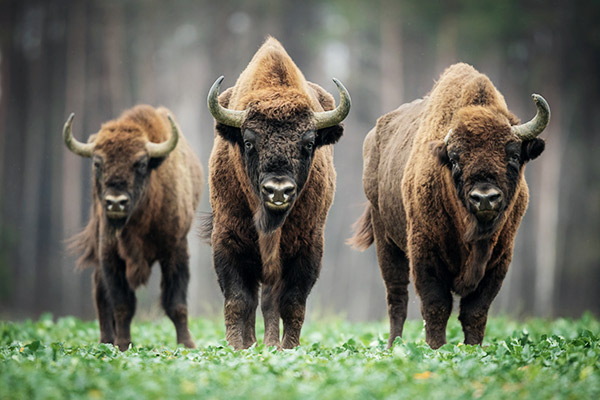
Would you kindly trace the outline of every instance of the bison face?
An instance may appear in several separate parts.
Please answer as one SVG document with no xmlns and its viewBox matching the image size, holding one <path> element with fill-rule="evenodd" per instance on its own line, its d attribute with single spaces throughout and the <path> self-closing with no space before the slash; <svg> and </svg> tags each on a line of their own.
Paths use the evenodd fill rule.
<svg viewBox="0 0 600 400">
<path fill-rule="evenodd" d="M 327 111 L 314 111 L 310 98 L 303 90 L 284 86 L 258 90 L 244 95 L 248 100 L 244 110 L 227 109 L 219 103 L 218 96 L 223 76 L 215 81 L 208 94 L 208 107 L 216 121 L 216 131 L 221 137 L 239 148 L 244 168 L 253 190 L 259 201 L 260 207 L 255 213 L 256 228 L 263 232 L 270 232 L 277 229 L 283 224 L 309 177 L 313 158 L 318 147 L 337 142 L 342 135 L 343 129 L 340 124 L 349 113 L 351 102 L 349 94 L 340 81 L 333 79 L 340 93 L 340 103 L 335 109 Z"/>
<path fill-rule="evenodd" d="M 140 140 L 128 142 L 126 147 L 123 142 L 117 147 L 114 142 L 104 146 L 105 141 L 99 140 L 93 155 L 93 166 L 94 184 L 97 198 L 101 204 L 103 212 L 108 222 L 114 225 L 123 225 L 137 209 L 146 192 L 152 170 L 160 165 L 164 158 L 151 158 L 145 150 L 145 142 Z"/>
<path fill-rule="evenodd" d="M 445 140 L 434 145 L 434 151 L 440 163 L 449 170 L 456 193 L 465 209 L 475 218 L 477 229 L 470 234 L 480 237 L 495 232 L 502 215 L 514 198 L 522 178 L 525 163 L 539 156 L 544 149 L 544 141 L 536 137 L 523 139 L 515 135 L 509 121 L 505 116 L 493 114 L 490 110 L 480 107 L 473 107 L 458 113 L 458 121 L 448 133 Z"/>
<path fill-rule="evenodd" d="M 93 184 L 95 192 L 95 198 L 100 204 L 107 221 L 116 226 L 123 226 L 138 207 L 144 198 L 152 171 L 159 166 L 176 146 L 179 138 L 179 130 L 170 115 L 164 120 L 147 120 L 140 126 L 150 127 L 154 129 L 164 129 L 170 122 L 171 134 L 168 140 L 161 143 L 155 143 L 147 141 L 147 136 L 138 124 L 113 122 L 104 124 L 99 133 L 91 137 L 88 143 L 79 142 L 72 135 L 71 130 L 74 114 L 71 114 L 63 129 L 63 139 L 67 147 L 75 154 L 93 159 Z"/>
<path fill-rule="evenodd" d="M 264 118 L 260 115 L 250 112 L 246 121 L 240 129 L 217 124 L 217 132 L 239 148 L 245 171 L 254 193 L 258 198 L 260 206 L 255 215 L 257 228 L 264 232 L 271 232 L 282 225 L 308 180 L 314 155 L 320 146 L 334 143 L 341 137 L 343 129 L 340 125 L 316 130 L 311 120 L 311 113 L 307 112 L 297 115 L 289 121 L 275 121 Z"/>
</svg>

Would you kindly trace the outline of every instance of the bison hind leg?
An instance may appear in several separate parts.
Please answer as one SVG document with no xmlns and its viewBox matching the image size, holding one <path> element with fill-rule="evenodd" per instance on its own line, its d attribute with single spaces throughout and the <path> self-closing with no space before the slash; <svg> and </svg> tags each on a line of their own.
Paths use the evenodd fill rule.
<svg viewBox="0 0 600 400">
<path fill-rule="evenodd" d="M 397 245 L 387 238 L 385 232 L 381 219 L 376 211 L 372 210 L 373 229 L 377 255 L 380 268 L 386 290 L 386 298 L 390 323 L 390 333 L 388 343 L 388 349 L 392 346 L 396 337 L 401 337 L 407 314 L 408 298 L 409 272 L 409 262 L 405 252 L 400 249 Z"/>
<path fill-rule="evenodd" d="M 173 323 L 176 330 L 177 342 L 189 348 L 195 348 L 195 344 L 190 333 L 188 325 L 187 290 L 190 276 L 189 267 L 189 257 L 186 240 L 179 248 L 175 249 L 170 257 L 160 262 L 162 274 L 161 285 L 161 295 L 162 305 L 167 315 Z"/>
<path fill-rule="evenodd" d="M 280 315 L 278 307 L 280 290 L 280 283 L 273 285 L 263 283 L 261 297 L 261 308 L 264 320 L 265 329 L 264 338 L 264 344 L 267 346 L 271 346 L 280 347 Z"/>
</svg>

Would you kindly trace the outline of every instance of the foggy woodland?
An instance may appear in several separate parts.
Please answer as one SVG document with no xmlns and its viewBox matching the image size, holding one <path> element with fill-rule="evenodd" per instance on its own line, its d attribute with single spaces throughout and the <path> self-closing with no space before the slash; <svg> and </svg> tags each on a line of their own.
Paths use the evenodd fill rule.
<svg viewBox="0 0 600 400">
<path fill-rule="evenodd" d="M 76 156 L 65 149 L 60 132 L 68 114 L 75 112 L 74 135 L 83 142 L 106 122 L 137 103 L 168 106 L 177 118 L 183 132 L 200 157 L 206 173 L 215 125 L 206 107 L 207 90 L 217 77 L 224 74 L 223 90 L 232 85 L 267 35 L 277 37 L 307 78 L 339 97 L 331 77 L 341 79 L 354 100 L 341 141 L 334 146 L 338 190 L 327 221 L 322 273 L 309 299 L 308 319 L 321 315 L 340 315 L 356 321 L 382 319 L 386 316 L 385 294 L 373 247 L 362 254 L 343 244 L 365 203 L 362 185 L 362 141 L 379 116 L 426 94 L 444 69 L 457 61 L 467 62 L 488 75 L 506 99 L 509 109 L 526 122 L 536 113 L 530 94 L 541 93 L 549 102 L 553 118 L 541 137 L 546 139 L 546 152 L 526 166 L 526 178 L 530 188 L 530 204 L 517 236 L 512 264 L 491 312 L 520 317 L 578 316 L 587 310 L 600 315 L 600 112 L 600 2 L 575 0 L 478 1 L 474 0 L 424 1 L 402 0 L 209 1 L 107 0 L 22 1 L 0 0 L 0 318 L 22 319 L 46 313 L 94 318 L 90 270 L 75 271 L 75 257 L 67 254 L 65 240 L 85 227 L 91 202 L 91 161 Z M 200 241 L 194 228 L 190 235 L 191 275 L 188 302 L 192 315 L 221 315 L 223 303 L 212 264 L 210 247 Z M 138 316 L 161 315 L 158 297 L 161 270 L 155 266 L 149 287 L 138 290 Z M 419 317 L 419 301 L 411 291 L 409 317 Z M 198 211 L 210 212 L 207 185 Z"/>
</svg>

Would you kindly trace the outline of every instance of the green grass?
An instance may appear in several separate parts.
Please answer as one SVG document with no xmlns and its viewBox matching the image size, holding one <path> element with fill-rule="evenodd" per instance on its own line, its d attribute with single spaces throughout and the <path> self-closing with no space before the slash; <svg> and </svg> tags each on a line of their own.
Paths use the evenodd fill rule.
<svg viewBox="0 0 600 400">
<path fill-rule="evenodd" d="M 405 338 L 396 342 L 393 350 L 386 350 L 387 322 L 371 323 L 351 323 L 338 319 L 326 319 L 305 323 L 300 348 L 279 352 L 259 344 L 248 350 L 235 352 L 225 344 L 223 320 L 193 319 L 190 326 L 199 348 L 190 350 L 175 346 L 174 329 L 167 319 L 150 322 L 133 322 L 132 333 L 135 346 L 123 354 L 109 345 L 97 344 L 97 323 L 64 317 L 54 322 L 51 316 L 20 323 L 0 322 L 0 399 L 73 398 L 92 398 L 122 399 L 163 398 L 291 399 L 298 398 L 337 399 L 360 398 L 454 399 L 487 398 L 493 399 L 550 398 L 585 399 L 600 398 L 600 322 L 588 314 L 577 320 L 558 319 L 553 321 L 535 320 L 520 322 L 504 318 L 491 318 L 483 346 L 461 346 L 462 333 L 456 318 L 451 319 L 448 330 L 449 344 L 434 352 L 424 342 L 423 321 L 410 321 L 405 325 Z"/>
</svg>

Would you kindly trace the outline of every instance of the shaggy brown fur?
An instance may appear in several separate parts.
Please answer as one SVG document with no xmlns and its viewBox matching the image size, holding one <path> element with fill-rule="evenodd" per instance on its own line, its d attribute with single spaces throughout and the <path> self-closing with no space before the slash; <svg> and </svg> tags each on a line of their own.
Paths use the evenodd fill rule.
<svg viewBox="0 0 600 400">
<path fill-rule="evenodd" d="M 201 167 L 197 157 L 181 134 L 176 148 L 165 159 L 148 158 L 145 146 L 148 141 L 158 143 L 166 141 L 171 134 L 171 127 L 167 117 L 169 110 L 142 105 L 124 112 L 118 119 L 104 123 L 98 133 L 89 140 L 94 142 L 93 203 L 87 228 L 72 239 L 71 249 L 81 255 L 77 266 L 94 265 L 94 296 L 100 324 L 100 342 L 116 344 L 123 351 L 130 345 L 130 325 L 135 309 L 135 288 L 148 282 L 153 262 L 159 261 L 162 272 L 162 305 L 176 327 L 178 343 L 194 348 L 187 322 L 186 294 L 189 277 L 189 258 L 187 236 L 200 198 L 203 181 Z M 115 220 L 107 217 L 104 204 L 106 194 L 127 194 L 132 201 L 130 211 L 126 218 Z"/>
<path fill-rule="evenodd" d="M 323 233 L 326 217 L 333 200 L 335 185 L 332 144 L 342 135 L 342 129 L 339 125 L 314 132 L 312 112 L 335 109 L 334 98 L 317 85 L 307 81 L 280 44 L 274 38 L 268 38 L 239 77 L 235 85 L 221 94 L 219 101 L 225 108 L 248 111 L 241 129 L 217 123 L 215 140 L 209 164 L 210 199 L 213 211 L 213 222 L 211 240 L 215 267 L 225 299 L 226 338 L 235 349 L 247 348 L 255 342 L 255 314 L 258 303 L 258 288 L 262 281 L 262 309 L 265 320 L 265 344 L 279 347 L 279 318 L 283 320 L 284 331 L 281 346 L 289 349 L 298 345 L 304 314 L 306 299 L 319 274 L 323 248 Z M 265 208 L 261 195 L 260 180 L 268 174 L 294 179 L 299 194 L 290 209 L 280 213 L 272 212 Z"/>
<path fill-rule="evenodd" d="M 544 142 L 538 138 L 524 142 L 511 133 L 510 127 L 518 123 L 517 118 L 508 110 L 504 99 L 487 77 L 466 64 L 455 64 L 445 71 L 428 96 L 404 105 L 379 119 L 365 140 L 363 184 L 369 203 L 363 215 L 355 225 L 356 235 L 349 241 L 354 247 L 365 249 L 374 241 L 386 288 L 390 326 L 389 346 L 401 334 L 406 315 L 410 264 L 417 292 L 421 299 L 421 311 L 426 324 L 426 340 L 435 349 L 446 342 L 445 329 L 452 307 L 452 291 L 461 297 L 459 317 L 465 334 L 465 344 L 477 344 L 482 342 L 489 307 L 499 290 L 511 260 L 514 238 L 528 202 L 528 190 L 523 175 L 525 162 L 538 156 L 543 150 Z M 497 215 L 477 214 L 469 203 L 469 194 L 476 185 L 494 186 L 502 195 L 502 204 Z M 452 132 L 447 147 L 442 140 L 451 128 Z"/>
</svg>

